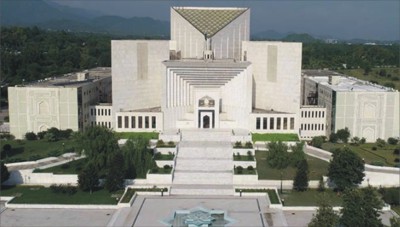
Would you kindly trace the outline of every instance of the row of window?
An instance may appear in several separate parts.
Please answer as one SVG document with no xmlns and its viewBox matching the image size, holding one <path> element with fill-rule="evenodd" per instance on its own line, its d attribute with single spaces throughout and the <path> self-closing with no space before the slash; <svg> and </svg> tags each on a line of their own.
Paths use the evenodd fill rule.
<svg viewBox="0 0 400 227">
<path fill-rule="evenodd" d="M 325 112 L 323 111 L 301 111 L 301 117 L 304 118 L 324 118 Z"/>
<path fill-rule="evenodd" d="M 111 109 L 97 109 L 97 112 L 96 109 L 91 109 L 90 113 L 92 117 L 93 116 L 111 116 Z"/>
<path fill-rule="evenodd" d="M 301 130 L 308 131 L 319 131 L 324 130 L 324 124 L 301 124 Z"/>
<path fill-rule="evenodd" d="M 111 128 L 111 122 L 91 122 L 91 126 L 97 125 L 98 126 L 102 126 L 106 127 Z"/>
<path fill-rule="evenodd" d="M 290 130 L 293 130 L 294 128 L 294 117 L 291 117 L 290 119 L 286 117 L 266 117 L 260 118 L 262 117 L 257 117 L 256 120 L 256 129 L 263 129 L 268 130 L 266 129 L 273 130 L 282 130 L 280 129 L 287 130 L 288 128 L 289 119 L 290 121 Z M 276 120 L 276 124 L 275 126 L 275 122 Z"/>
<path fill-rule="evenodd" d="M 121 117 L 123 116 L 118 116 L 117 123 L 117 127 L 120 128 L 150 128 L 150 126 L 154 129 L 156 128 L 156 124 L 157 124 L 155 116 L 137 116 L 139 117 L 133 116 L 127 116 Z"/>
</svg>

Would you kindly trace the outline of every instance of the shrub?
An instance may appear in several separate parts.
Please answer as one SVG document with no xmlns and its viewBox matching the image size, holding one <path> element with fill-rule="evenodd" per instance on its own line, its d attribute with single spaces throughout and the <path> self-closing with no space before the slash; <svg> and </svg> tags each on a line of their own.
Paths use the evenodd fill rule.
<svg viewBox="0 0 400 227">
<path fill-rule="evenodd" d="M 71 166 L 70 165 L 69 163 L 65 163 L 60 166 L 62 170 L 63 169 L 67 169 Z"/>
<path fill-rule="evenodd" d="M 316 136 L 315 138 L 314 136 L 311 142 L 311 143 L 314 147 L 321 148 L 323 143 L 324 143 L 324 138 L 321 136 Z"/>
<path fill-rule="evenodd" d="M 168 146 L 175 146 L 175 143 L 173 141 L 169 141 L 168 144 Z"/>
<path fill-rule="evenodd" d="M 237 166 L 236 169 L 238 174 L 242 174 L 243 172 L 243 167 L 241 166 Z"/>
<path fill-rule="evenodd" d="M 321 192 L 325 191 L 326 187 L 325 189 L 325 183 L 323 179 L 323 176 L 321 176 L 319 180 L 318 187 L 317 191 L 318 190 L 320 192 Z"/>
<path fill-rule="evenodd" d="M 377 149 L 377 147 L 373 146 L 371 149 L 374 151 L 378 150 Z"/>
<path fill-rule="evenodd" d="M 60 193 L 64 194 L 71 195 L 75 194 L 77 191 L 77 187 L 73 186 L 69 184 L 65 185 L 61 184 L 57 185 L 56 184 L 52 184 L 50 187 L 50 190 L 54 193 Z"/>
<path fill-rule="evenodd" d="M 168 170 L 172 168 L 170 165 L 165 165 L 162 167 L 166 170 Z"/>
<path fill-rule="evenodd" d="M 250 166 L 247 167 L 247 170 L 251 172 L 254 171 L 254 167 L 250 165 Z"/>
<path fill-rule="evenodd" d="M 15 136 L 11 134 L 7 133 L 1 133 L 0 135 L 0 139 L 13 140 L 15 139 Z"/>
<path fill-rule="evenodd" d="M 248 160 L 253 160 L 253 156 L 251 151 L 249 151 L 248 150 L 247 155 Z"/>
<path fill-rule="evenodd" d="M 160 170 L 156 167 L 155 167 L 151 169 L 151 173 L 158 173 L 159 171 Z"/>
<path fill-rule="evenodd" d="M 372 160 L 371 165 L 378 166 L 384 166 L 384 163 L 381 161 L 373 161 Z"/>
<path fill-rule="evenodd" d="M 379 147 L 383 148 L 386 144 L 385 140 L 378 138 L 376 141 L 376 145 Z"/>
<path fill-rule="evenodd" d="M 25 135 L 25 139 L 28 140 L 36 140 L 37 138 L 36 134 L 33 132 L 27 132 Z"/>
<path fill-rule="evenodd" d="M 398 163 L 396 162 L 400 162 L 400 159 L 399 158 L 395 158 L 394 161 L 394 162 Z"/>
<path fill-rule="evenodd" d="M 400 188 L 398 187 L 396 188 L 380 188 L 379 191 L 382 195 L 382 199 L 388 204 L 393 205 L 400 205 L 400 194 L 399 192 Z"/>
<path fill-rule="evenodd" d="M 165 145 L 164 141 L 162 140 L 158 140 L 157 143 L 156 147 L 157 145 L 157 147 L 161 147 Z"/>
<path fill-rule="evenodd" d="M 366 138 L 362 137 L 360 140 L 360 144 L 365 144 L 366 142 Z"/>
<path fill-rule="evenodd" d="M 37 135 L 38 139 L 44 139 L 45 135 L 46 135 L 47 131 L 40 131 L 42 132 L 38 132 Z"/>
<path fill-rule="evenodd" d="M 50 142 L 54 142 L 57 141 L 57 138 L 55 134 L 51 132 L 47 132 L 44 137 L 44 139 Z"/>
<path fill-rule="evenodd" d="M 392 145 L 396 145 L 397 144 L 399 140 L 392 137 L 390 137 L 390 139 L 389 137 L 387 141 L 388 143 L 388 144 Z"/>
<path fill-rule="evenodd" d="M 336 133 L 331 133 L 329 137 L 329 141 L 333 143 L 336 143 L 338 141 L 338 137 L 337 137 Z"/>
<path fill-rule="evenodd" d="M 245 148 L 252 148 L 253 147 L 252 143 L 248 141 L 248 142 L 245 143 Z"/>
<path fill-rule="evenodd" d="M 396 148 L 395 150 L 394 148 L 393 154 L 398 155 L 400 155 L 400 148 Z"/>
<path fill-rule="evenodd" d="M 346 128 L 338 130 L 336 133 L 337 138 L 340 139 L 343 143 L 347 143 L 350 136 L 350 132 L 347 127 Z"/>
<path fill-rule="evenodd" d="M 240 141 L 236 141 L 234 147 L 237 148 L 241 148 L 242 146 L 242 145 Z"/>
<path fill-rule="evenodd" d="M 356 136 L 352 138 L 351 137 L 351 142 L 352 144 L 356 145 L 360 144 L 360 138 Z"/>
<path fill-rule="evenodd" d="M 154 156 L 155 161 L 156 160 L 160 160 L 162 156 L 163 155 L 159 152 L 157 152 Z"/>
</svg>

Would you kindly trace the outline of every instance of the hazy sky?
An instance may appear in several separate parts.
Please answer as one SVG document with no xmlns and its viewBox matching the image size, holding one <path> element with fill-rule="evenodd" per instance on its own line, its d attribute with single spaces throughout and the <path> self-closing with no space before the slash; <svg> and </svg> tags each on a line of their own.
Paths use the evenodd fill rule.
<svg viewBox="0 0 400 227">
<path fill-rule="evenodd" d="M 347 1 L 333 0 L 316 0 L 312 1 L 290 0 L 281 0 L 277 1 L 263 0 L 254 1 L 246 0 L 223 1 L 219 0 L 199 0 L 195 1 L 191 0 L 170 1 L 164 0 L 116 0 L 52 0 L 58 3 L 74 7 L 89 9 L 94 10 L 109 15 L 117 15 L 125 17 L 142 17 L 146 16 L 162 20 L 169 21 L 170 12 L 169 8 L 172 6 L 217 6 L 240 7 L 247 7 L 251 8 L 251 26 L 252 32 L 271 30 L 283 33 L 289 32 L 304 33 L 308 33 L 316 35 L 329 36 L 348 39 L 355 38 L 386 40 L 396 40 L 400 39 L 400 0 L 387 1 L 383 0 L 368 1 L 360 0 Z"/>
</svg>

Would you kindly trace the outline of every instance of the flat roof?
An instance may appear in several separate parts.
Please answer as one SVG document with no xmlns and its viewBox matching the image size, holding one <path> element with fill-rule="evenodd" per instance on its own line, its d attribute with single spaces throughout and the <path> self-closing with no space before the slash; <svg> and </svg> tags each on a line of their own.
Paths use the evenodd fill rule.
<svg viewBox="0 0 400 227">
<path fill-rule="evenodd" d="M 233 59 L 216 59 L 212 60 L 196 59 L 182 59 L 178 60 L 167 60 L 163 62 L 166 66 L 170 67 L 174 67 L 199 68 L 209 68 L 207 67 L 224 68 L 229 67 L 244 68 L 248 67 L 251 63 L 247 61 L 237 61 Z"/>
<path fill-rule="evenodd" d="M 59 76 L 55 77 L 51 77 L 39 80 L 38 81 L 20 85 L 15 85 L 18 87 L 61 87 L 59 86 L 66 87 L 80 87 L 86 84 L 109 77 L 111 77 L 111 67 L 98 67 L 96 68 L 90 69 L 78 72 L 69 73 Z M 78 74 L 87 72 L 88 76 L 82 80 L 78 80 Z"/>
<path fill-rule="evenodd" d="M 303 70 L 302 75 L 317 83 L 328 87 L 335 91 L 342 91 L 365 92 L 383 92 L 396 91 L 395 89 L 372 83 L 368 81 L 362 80 L 342 74 L 335 72 L 327 70 Z"/>
</svg>

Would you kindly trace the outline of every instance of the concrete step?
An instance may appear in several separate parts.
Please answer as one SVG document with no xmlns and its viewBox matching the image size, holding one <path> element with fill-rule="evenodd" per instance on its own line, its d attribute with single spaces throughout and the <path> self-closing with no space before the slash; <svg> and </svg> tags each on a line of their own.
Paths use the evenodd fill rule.
<svg viewBox="0 0 400 227">
<path fill-rule="evenodd" d="M 233 163 L 232 159 L 191 159 L 179 158 L 176 163 L 175 170 L 207 170 L 212 171 L 228 171 L 232 169 Z"/>
<path fill-rule="evenodd" d="M 183 130 L 181 131 L 182 135 L 182 140 L 185 141 L 231 141 L 231 138 L 232 132 L 228 130 L 207 129 L 199 129 L 197 130 Z"/>
<path fill-rule="evenodd" d="M 202 171 L 183 171 L 175 170 L 174 175 L 173 184 L 187 184 L 191 185 L 196 184 L 222 185 L 231 185 L 233 182 L 233 177 L 232 170 L 230 171 L 206 171 L 208 170 Z"/>
<path fill-rule="evenodd" d="M 233 186 L 217 185 L 173 185 L 171 188 L 171 195 L 195 195 L 199 196 L 204 195 L 223 195 L 230 196 L 234 195 L 234 190 Z"/>
</svg>

